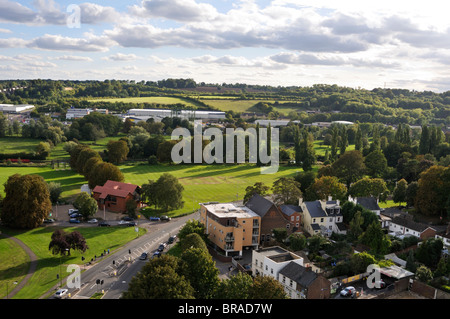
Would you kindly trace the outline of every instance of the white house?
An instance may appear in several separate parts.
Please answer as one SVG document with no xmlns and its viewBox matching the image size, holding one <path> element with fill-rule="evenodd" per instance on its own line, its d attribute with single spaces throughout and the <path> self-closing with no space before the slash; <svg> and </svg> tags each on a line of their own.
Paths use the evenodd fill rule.
<svg viewBox="0 0 450 319">
<path fill-rule="evenodd" d="M 252 272 L 253 276 L 259 275 L 266 276 L 270 276 L 278 280 L 279 271 L 291 262 L 293 262 L 303 266 L 303 258 L 278 246 L 268 247 L 252 251 Z"/>
<path fill-rule="evenodd" d="M 406 236 L 414 236 L 421 239 L 425 239 L 431 237 L 435 237 L 436 233 L 436 229 L 425 224 L 421 223 L 415 222 L 409 217 L 405 217 L 397 216 L 392 219 L 389 224 L 389 230 L 390 234 L 396 237 L 402 238 Z"/>
<path fill-rule="evenodd" d="M 321 234 L 328 237 L 334 232 L 340 234 L 347 233 L 343 221 L 343 216 L 341 212 L 339 200 L 333 201 L 330 197 L 328 201 L 309 201 L 303 202 L 301 198 L 298 203 L 302 210 L 302 221 L 304 230 L 312 236 L 317 234 Z"/>
</svg>

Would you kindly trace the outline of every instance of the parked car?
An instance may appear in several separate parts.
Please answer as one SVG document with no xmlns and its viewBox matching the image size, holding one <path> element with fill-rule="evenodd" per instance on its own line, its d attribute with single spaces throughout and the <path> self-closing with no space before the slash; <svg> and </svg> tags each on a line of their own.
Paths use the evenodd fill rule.
<svg viewBox="0 0 450 319">
<path fill-rule="evenodd" d="M 169 221 L 172 219 L 170 217 L 163 215 L 165 216 L 161 216 L 160 219 L 162 221 Z"/>
<path fill-rule="evenodd" d="M 377 288 L 382 289 L 386 287 L 386 282 L 384 280 L 380 279 L 380 280 L 375 282 L 375 288 Z"/>
<path fill-rule="evenodd" d="M 165 248 L 167 245 L 166 243 L 161 243 L 158 248 L 158 251 L 162 252 Z"/>
<path fill-rule="evenodd" d="M 176 241 L 177 237 L 178 236 L 174 235 L 170 237 L 169 236 L 168 243 L 171 244 Z"/>
<path fill-rule="evenodd" d="M 81 221 L 80 220 L 75 218 L 72 218 L 68 221 L 71 223 L 81 223 Z"/>
<path fill-rule="evenodd" d="M 158 221 L 161 219 L 158 217 L 152 216 L 148 218 L 152 221 Z"/>
<path fill-rule="evenodd" d="M 78 213 L 78 209 L 69 209 L 68 211 L 68 215 L 75 214 L 73 213 Z"/>
<path fill-rule="evenodd" d="M 152 257 L 152 259 L 156 257 L 160 257 L 161 256 L 161 252 L 160 251 L 156 251 L 156 253 L 155 251 Z"/>
<path fill-rule="evenodd" d="M 347 286 L 349 287 L 344 288 L 340 293 L 341 296 L 346 297 L 352 296 L 352 295 L 356 293 L 356 289 L 352 286 Z"/>
<path fill-rule="evenodd" d="M 68 289 L 60 289 L 58 290 L 57 290 L 54 296 L 57 298 L 59 298 L 59 299 L 66 295 L 68 291 Z"/>
<path fill-rule="evenodd" d="M 134 219 L 128 216 L 123 217 L 121 219 L 125 221 L 133 221 Z"/>
<path fill-rule="evenodd" d="M 105 222 L 102 222 L 98 223 L 99 228 L 100 227 L 104 227 L 111 226 L 111 225 Z"/>
<path fill-rule="evenodd" d="M 43 222 L 46 223 L 53 223 L 56 221 L 52 218 L 47 218 L 46 220 L 45 218 Z"/>
<path fill-rule="evenodd" d="M 142 253 L 139 259 L 142 260 L 146 260 L 148 256 L 148 253 L 144 252 L 145 253 Z"/>
<path fill-rule="evenodd" d="M 93 219 L 89 219 L 88 222 L 89 223 L 98 223 L 98 220 L 94 218 Z"/>
<path fill-rule="evenodd" d="M 82 217 L 82 214 L 78 213 L 74 213 L 70 215 L 70 218 L 77 218 Z"/>
</svg>

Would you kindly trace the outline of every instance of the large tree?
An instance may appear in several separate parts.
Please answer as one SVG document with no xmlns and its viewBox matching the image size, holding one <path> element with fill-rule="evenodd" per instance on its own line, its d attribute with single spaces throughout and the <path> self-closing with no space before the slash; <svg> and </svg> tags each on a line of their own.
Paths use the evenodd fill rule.
<svg viewBox="0 0 450 319">
<path fill-rule="evenodd" d="M 347 188 L 344 184 L 339 182 L 338 178 L 333 176 L 323 176 L 315 180 L 314 182 L 307 191 L 310 197 L 311 196 L 310 200 L 327 200 L 329 195 L 334 199 L 344 200 L 347 192 Z"/>
<path fill-rule="evenodd" d="M 184 191 L 184 187 L 181 185 L 176 177 L 168 173 L 164 173 L 159 177 L 157 181 L 150 180 L 147 184 L 142 184 L 142 192 L 143 200 L 147 202 L 150 205 L 154 205 L 157 209 L 161 209 L 165 211 L 182 208 L 184 206 L 184 202 L 182 199 L 182 192 Z"/>
<path fill-rule="evenodd" d="M 450 197 L 449 193 L 450 185 L 450 167 L 446 167 L 435 165 L 421 173 L 418 183 L 418 186 L 414 206 L 421 214 L 429 215 L 446 216 Z"/>
<path fill-rule="evenodd" d="M 95 186 L 100 185 L 102 186 L 109 180 L 120 182 L 124 182 L 124 176 L 118 167 L 111 163 L 103 162 L 98 162 L 92 169 L 89 173 L 89 177 L 88 182 L 89 186 L 92 190 Z"/>
<path fill-rule="evenodd" d="M 129 148 L 127 142 L 123 140 L 119 140 L 117 141 L 109 141 L 107 145 L 108 155 L 108 160 L 113 163 L 116 164 L 122 163 L 123 161 L 127 159 L 127 156 L 129 152 Z"/>
<path fill-rule="evenodd" d="M 274 201 L 277 205 L 286 204 L 297 204 L 300 196 L 303 194 L 300 189 L 300 185 L 294 178 L 290 177 L 282 177 L 278 179 L 273 183 L 272 189 L 274 196 Z"/>
<path fill-rule="evenodd" d="M 82 236 L 80 232 L 76 231 L 70 233 L 66 233 L 63 229 L 59 229 L 54 231 L 51 237 L 51 241 L 49 245 L 49 250 L 51 250 L 54 255 L 58 254 L 62 256 L 69 255 L 70 257 L 70 250 L 77 250 L 81 252 L 85 252 L 89 248 L 84 237 Z"/>
<path fill-rule="evenodd" d="M 182 253 L 181 258 L 184 263 L 183 273 L 194 289 L 195 293 L 194 294 L 197 299 L 210 299 L 214 297 L 219 284 L 219 271 L 215 265 L 215 263 L 208 251 L 201 248 L 190 248 Z"/>
<path fill-rule="evenodd" d="M 194 290 L 187 279 L 181 273 L 181 260 L 177 257 L 165 254 L 159 258 L 155 258 L 146 263 L 138 274 L 132 278 L 128 287 L 128 290 L 123 293 L 122 298 L 125 299 L 194 299 Z"/>
<path fill-rule="evenodd" d="M 385 201 L 389 192 L 386 183 L 383 179 L 379 178 L 369 178 L 365 177 L 352 184 L 349 189 L 349 194 L 354 197 L 366 197 L 373 196 L 381 200 L 381 201 Z"/>
<path fill-rule="evenodd" d="M 250 186 L 246 187 L 245 192 L 246 192 L 244 196 L 243 202 L 244 204 L 248 202 L 253 195 L 258 194 L 262 196 L 263 196 L 267 195 L 269 190 L 270 190 L 270 187 L 265 185 L 261 182 L 257 182 L 252 186 Z"/>
<path fill-rule="evenodd" d="M 83 216 L 83 219 L 87 220 L 89 217 L 94 216 L 98 209 L 98 206 L 96 200 L 90 196 L 87 192 L 81 192 L 77 197 L 74 203 L 74 207 L 78 209 L 79 213 Z"/>
<path fill-rule="evenodd" d="M 15 228 L 31 229 L 40 226 L 45 218 L 47 218 L 49 213 L 52 209 L 49 190 L 47 184 L 41 176 L 37 175 L 25 175 L 15 174 L 10 176 L 5 184 L 5 197 L 3 201 L 2 215 L 2 223 L 8 226 Z"/>
<path fill-rule="evenodd" d="M 363 157 L 360 151 L 355 150 L 353 151 L 347 151 L 343 154 L 333 163 L 331 167 L 334 174 L 336 176 L 341 180 L 346 183 L 347 187 L 348 188 L 352 182 L 356 181 L 362 177 L 365 171 L 366 167 L 365 168 Z"/>
</svg>

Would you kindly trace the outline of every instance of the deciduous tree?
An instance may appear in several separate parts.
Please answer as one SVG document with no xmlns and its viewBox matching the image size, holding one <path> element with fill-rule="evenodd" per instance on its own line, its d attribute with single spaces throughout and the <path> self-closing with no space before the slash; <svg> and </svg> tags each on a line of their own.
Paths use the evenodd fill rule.
<svg viewBox="0 0 450 319">
<path fill-rule="evenodd" d="M 40 226 L 45 218 L 47 218 L 49 213 L 52 209 L 49 190 L 47 184 L 41 176 L 37 175 L 26 175 L 14 174 L 8 178 L 5 184 L 5 196 L 3 201 L 2 216 L 2 221 L 4 225 L 15 228 L 31 229 Z"/>
</svg>

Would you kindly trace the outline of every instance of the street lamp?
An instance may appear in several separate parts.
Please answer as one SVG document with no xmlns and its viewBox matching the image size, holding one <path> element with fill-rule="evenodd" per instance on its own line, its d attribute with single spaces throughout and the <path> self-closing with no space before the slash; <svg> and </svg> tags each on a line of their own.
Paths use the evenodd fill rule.
<svg viewBox="0 0 450 319">
<path fill-rule="evenodd" d="M 62 261 L 61 258 L 62 260 L 62 255 L 60 255 L 60 260 L 59 271 L 60 269 L 59 273 L 60 272 L 59 276 L 61 281 L 60 284 L 61 289 L 62 287 L 62 278 L 61 265 Z M 69 250 L 67 247 L 64 251 L 67 252 L 65 251 L 69 251 Z"/>
<path fill-rule="evenodd" d="M 9 292 L 8 281 L 6 281 L 6 290 L 7 294 L 6 295 L 6 299 L 8 299 Z M 14 281 L 13 284 L 16 285 L 19 283 L 16 281 Z"/>
</svg>

